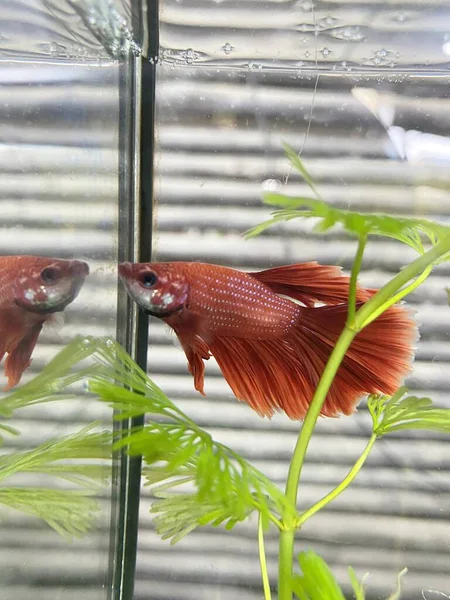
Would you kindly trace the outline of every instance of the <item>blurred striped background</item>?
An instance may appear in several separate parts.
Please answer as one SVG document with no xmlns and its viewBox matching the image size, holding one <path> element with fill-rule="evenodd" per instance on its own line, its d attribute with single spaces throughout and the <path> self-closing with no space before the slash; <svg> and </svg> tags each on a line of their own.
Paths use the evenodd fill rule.
<svg viewBox="0 0 450 600">
<path fill-rule="evenodd" d="M 384 210 L 448 222 L 450 211 L 450 162 L 444 153 L 450 130 L 448 40 L 450 12 L 445 3 L 402 2 L 220 1 L 161 1 L 161 60 L 157 90 L 157 168 L 154 249 L 158 260 L 198 260 L 249 269 L 311 260 L 351 267 L 355 243 L 338 231 L 324 237 L 312 233 L 312 223 L 298 221 L 274 228 L 255 240 L 245 242 L 241 233 L 269 215 L 259 198 L 263 189 L 281 189 L 289 173 L 288 192 L 305 194 L 308 187 L 289 169 L 280 146 L 285 140 L 299 150 L 322 195 L 331 202 L 358 210 Z M 49 328 L 42 334 L 32 366 L 23 379 L 27 381 L 76 334 L 114 335 L 116 323 L 116 284 L 119 99 L 118 61 L 111 57 L 115 27 L 130 18 L 129 6 L 101 0 L 3 0 L 0 21 L 0 253 L 30 253 L 87 259 L 93 272 L 76 301 L 66 310 L 64 326 Z M 396 573 L 406 565 L 405 598 L 438 598 L 437 591 L 450 596 L 450 445 L 444 436 L 410 431 L 381 440 L 352 487 L 304 527 L 296 549 L 312 547 L 327 559 L 343 582 L 350 563 L 360 576 L 370 571 L 368 599 L 385 598 L 394 587 Z M 247 600 L 261 598 L 255 521 L 237 526 L 231 533 L 207 528 L 195 531 L 173 549 L 157 538 L 148 513 L 150 495 L 143 489 L 136 589 L 136 600 Z M 109 501 L 105 492 L 104 511 L 93 534 L 71 545 L 35 519 L 1 509 L 0 584 L 2 600 L 92 600 L 104 597 L 103 581 L 108 558 Z M 149 372 L 166 393 L 195 420 L 283 485 L 299 425 L 280 415 L 268 422 L 234 399 L 215 365 L 207 364 L 206 399 L 195 393 L 184 355 L 167 329 L 154 319 L 150 322 Z M 414 372 L 407 384 L 417 393 L 431 396 L 438 405 L 449 407 L 450 320 L 445 287 L 449 285 L 449 267 L 443 266 L 408 301 L 422 325 Z M 370 433 L 370 418 L 363 404 L 355 417 L 320 422 L 310 449 L 299 499 L 305 507 L 340 481 L 361 452 Z M 27 447 L 98 418 L 109 421 L 106 409 L 80 395 L 79 400 L 34 407 L 18 412 L 13 422 L 23 433 L 7 447 Z M 430 137 L 409 137 L 412 162 L 400 160 L 384 127 L 351 93 L 353 87 L 372 88 L 395 107 L 395 127 L 439 136 L 439 152 L 426 154 Z M 367 248 L 362 282 L 378 287 L 414 256 L 413 252 L 393 241 L 375 238 Z M 271 573 L 275 574 L 276 538 L 272 530 L 266 540 Z"/>
</svg>

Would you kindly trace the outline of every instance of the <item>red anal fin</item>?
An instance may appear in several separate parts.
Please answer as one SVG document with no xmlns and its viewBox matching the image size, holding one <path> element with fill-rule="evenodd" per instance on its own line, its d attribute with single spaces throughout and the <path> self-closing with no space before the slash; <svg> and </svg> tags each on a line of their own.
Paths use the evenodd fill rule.
<svg viewBox="0 0 450 600">
<path fill-rule="evenodd" d="M 259 281 L 265 284 L 278 294 L 290 297 L 301 302 L 306 306 L 311 307 L 317 302 L 332 305 L 343 303 L 348 301 L 350 277 L 342 275 L 341 268 L 336 266 L 320 265 L 316 262 L 309 262 L 277 267 L 250 274 Z M 368 290 L 357 287 L 357 301 L 367 301 L 377 290 Z"/>
<path fill-rule="evenodd" d="M 24 336 L 12 347 L 8 347 L 8 356 L 5 362 L 5 374 L 8 379 L 8 384 L 4 389 L 7 391 L 19 383 L 23 373 L 31 364 L 31 356 L 38 340 L 39 335 L 43 327 L 43 323 L 37 323 L 27 330 Z"/>
<path fill-rule="evenodd" d="M 290 418 L 299 419 L 304 417 L 317 382 L 311 374 L 314 370 L 314 365 L 307 356 L 303 364 L 298 360 L 292 348 L 280 339 L 259 341 L 222 337 L 215 338 L 211 346 L 211 351 L 236 398 L 246 403 L 261 416 L 272 417 L 276 411 L 285 411 Z"/>
<path fill-rule="evenodd" d="M 187 358 L 189 372 L 194 376 L 194 388 L 204 396 L 204 373 L 205 369 L 204 360 L 208 360 L 210 358 L 211 354 L 209 347 L 203 339 L 180 326 L 175 325 L 171 325 L 175 332 L 182 346 Z"/>
</svg>

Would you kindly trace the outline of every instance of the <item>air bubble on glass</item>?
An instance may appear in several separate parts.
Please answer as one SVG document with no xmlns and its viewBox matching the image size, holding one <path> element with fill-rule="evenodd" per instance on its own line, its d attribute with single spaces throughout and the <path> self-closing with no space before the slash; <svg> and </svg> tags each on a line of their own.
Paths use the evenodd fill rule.
<svg viewBox="0 0 450 600">
<path fill-rule="evenodd" d="M 404 23 L 407 19 L 407 15 L 403 12 L 399 12 L 394 18 L 397 22 L 402 23 Z"/>
<path fill-rule="evenodd" d="M 310 11 L 315 8 L 313 7 L 315 6 L 313 1 L 311 0 L 299 0 L 298 4 L 297 2 L 297 7 L 301 10 L 305 11 Z"/>
<path fill-rule="evenodd" d="M 267 180 L 263 181 L 262 186 L 263 191 L 268 192 L 273 192 L 280 191 L 283 186 L 282 182 L 280 180 L 276 179 L 265 179 Z"/>
<path fill-rule="evenodd" d="M 185 60 L 187 64 L 192 64 L 194 60 L 196 55 L 194 50 L 191 48 L 190 48 L 186 50 L 184 54 Z"/>
</svg>

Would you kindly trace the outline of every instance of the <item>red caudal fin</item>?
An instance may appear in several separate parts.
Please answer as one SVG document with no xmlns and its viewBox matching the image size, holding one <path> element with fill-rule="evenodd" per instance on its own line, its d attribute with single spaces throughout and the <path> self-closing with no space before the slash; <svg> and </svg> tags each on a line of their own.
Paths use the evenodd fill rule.
<svg viewBox="0 0 450 600">
<path fill-rule="evenodd" d="M 277 267 L 258 272 L 251 273 L 252 276 L 272 289 L 275 293 L 288 296 L 301 302 L 306 306 L 314 306 L 315 302 L 321 302 L 328 305 L 340 304 L 348 300 L 350 278 L 341 274 L 341 268 L 336 266 L 320 265 L 316 262 L 309 262 Z M 367 301 L 376 290 L 366 290 L 357 287 L 357 301 Z"/>
<path fill-rule="evenodd" d="M 217 361 L 226 380 L 237 398 L 246 402 L 260 415 L 271 417 L 275 411 L 284 411 L 292 419 L 304 418 L 328 358 L 344 326 L 347 315 L 347 304 L 303 309 L 297 324 L 286 337 L 272 340 L 249 340 L 223 337 L 215 338 L 210 345 L 211 352 Z M 384 313 L 357 335 L 349 349 L 331 387 L 320 413 L 325 416 L 336 416 L 340 414 L 351 414 L 360 398 L 365 395 L 378 392 L 392 394 L 401 384 L 404 377 L 408 374 L 413 356 L 412 346 L 417 336 L 416 324 L 407 310 L 400 306 L 394 306 Z"/>
</svg>

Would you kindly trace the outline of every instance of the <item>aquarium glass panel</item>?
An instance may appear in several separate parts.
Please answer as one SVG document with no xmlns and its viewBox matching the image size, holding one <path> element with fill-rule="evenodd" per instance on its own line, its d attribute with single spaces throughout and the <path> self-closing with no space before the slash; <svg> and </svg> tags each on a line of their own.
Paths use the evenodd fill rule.
<svg viewBox="0 0 450 600">
<path fill-rule="evenodd" d="M 295 220 L 273 227 L 251 241 L 243 238 L 244 231 L 270 217 L 270 208 L 261 203 L 262 192 L 283 192 L 302 197 L 311 195 L 310 188 L 284 157 L 282 142 L 290 144 L 300 156 L 322 197 L 335 207 L 432 219 L 447 224 L 450 212 L 450 8 L 447 2 L 389 1 L 160 0 L 160 59 L 157 83 L 156 231 L 155 256 L 160 261 L 203 261 L 252 271 L 309 260 L 342 267 L 348 275 L 356 250 L 356 240 L 337 228 L 326 234 L 313 232 L 315 221 Z M 380 439 L 354 483 L 325 510 L 312 517 L 297 536 L 296 552 L 312 548 L 326 560 L 351 598 L 347 567 L 352 565 L 359 579 L 369 571 L 367 598 L 386 598 L 395 590 L 397 574 L 405 567 L 404 598 L 434 598 L 450 594 L 450 538 L 448 436 L 418 430 L 399 432 Z M 257 521 L 253 518 L 226 532 L 223 526 L 198 528 L 173 547 L 158 537 L 149 510 L 152 498 L 147 486 L 142 490 L 136 598 L 225 599 L 257 600 L 263 597 L 257 547 Z M 213 359 L 208 360 L 204 398 L 195 389 L 183 352 L 163 322 L 151 318 L 148 370 L 162 390 L 197 423 L 247 458 L 282 487 L 285 483 L 288 464 L 301 425 L 282 414 L 266 420 L 235 399 Z M 447 290 L 449 269 L 444 264 L 406 301 L 421 326 L 416 358 L 407 384 L 414 394 L 431 397 L 438 407 L 449 408 L 450 317 Z M 308 451 L 299 497 L 299 508 L 309 507 L 343 479 L 371 436 L 371 419 L 364 400 L 354 416 L 320 420 Z M 375 237 L 366 245 L 360 283 L 378 288 L 416 256 L 413 250 L 392 239 Z M 266 532 L 267 569 L 275 582 L 278 547 L 275 527 Z"/>
<path fill-rule="evenodd" d="M 0 5 L 0 255 L 34 255 L 87 262 L 91 270 L 77 298 L 44 326 L 33 354 L 32 364 L 23 374 L 18 393 L 76 336 L 115 336 L 117 284 L 116 278 L 119 171 L 119 85 L 120 45 L 126 37 L 127 4 L 60 0 L 5 0 Z M 11 417 L 0 422 L 18 429 L 20 435 L 14 436 L 2 431 L 4 442 L 2 449 L 1 556 L 0 595 L 3 600 L 67 600 L 71 599 L 98 600 L 105 598 L 109 555 L 110 495 L 108 486 L 93 485 L 98 511 L 85 504 L 78 516 L 77 490 L 82 489 L 77 482 L 53 476 L 63 468 L 48 465 L 27 469 L 25 462 L 10 471 L 17 452 L 35 451 L 41 443 L 77 432 L 95 420 L 99 428 L 111 430 L 111 412 L 109 408 L 89 397 L 80 381 L 72 388 L 73 398 L 56 401 L 60 395 L 56 389 L 52 402 L 17 409 Z M 62 529 L 73 523 L 75 535 L 91 515 L 90 530 L 68 540 L 38 515 Z M 5 319 L 2 311 L 1 344 L 5 339 Z M 0 376 L 2 389 L 6 383 L 2 366 Z M 109 460 L 103 475 L 110 475 Z M 116 34 L 120 23 L 123 39 Z M 68 452 L 62 457 L 70 459 L 72 455 Z"/>
</svg>

